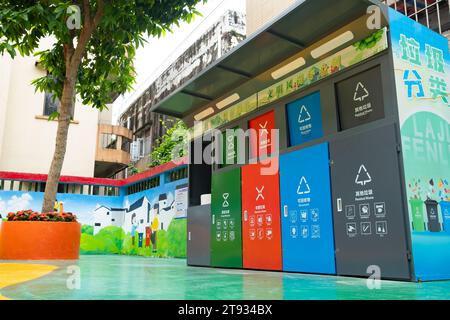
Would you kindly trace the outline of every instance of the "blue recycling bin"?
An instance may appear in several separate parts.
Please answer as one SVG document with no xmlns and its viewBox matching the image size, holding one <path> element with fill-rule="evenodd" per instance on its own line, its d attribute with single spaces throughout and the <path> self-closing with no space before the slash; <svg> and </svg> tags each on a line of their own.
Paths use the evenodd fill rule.
<svg viewBox="0 0 450 320">
<path fill-rule="evenodd" d="M 316 92 L 314 93 L 295 101 L 287 105 L 287 110 L 289 129 L 290 142 L 291 146 L 299 145 L 323 137 L 323 132 L 321 102 L 320 92 Z"/>
<path fill-rule="evenodd" d="M 283 271 L 310 273 L 329 274 L 336 274 L 334 238 L 333 231 L 330 177 L 328 144 L 321 144 L 316 146 L 286 154 L 280 157 L 280 186 L 282 218 Z"/>
</svg>

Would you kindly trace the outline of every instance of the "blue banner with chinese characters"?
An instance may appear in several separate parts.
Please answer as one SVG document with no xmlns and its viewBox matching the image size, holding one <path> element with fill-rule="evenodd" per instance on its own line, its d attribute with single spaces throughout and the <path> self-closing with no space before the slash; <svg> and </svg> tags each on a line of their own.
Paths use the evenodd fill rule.
<svg viewBox="0 0 450 320">
<path fill-rule="evenodd" d="M 448 210 L 450 199 L 450 101 L 448 96 L 450 67 L 449 44 L 446 38 L 391 9 L 389 14 L 399 113 L 406 184 L 408 201 L 410 229 L 412 236 L 414 267 L 417 280 L 429 280 L 450 279 L 450 236 Z"/>
</svg>

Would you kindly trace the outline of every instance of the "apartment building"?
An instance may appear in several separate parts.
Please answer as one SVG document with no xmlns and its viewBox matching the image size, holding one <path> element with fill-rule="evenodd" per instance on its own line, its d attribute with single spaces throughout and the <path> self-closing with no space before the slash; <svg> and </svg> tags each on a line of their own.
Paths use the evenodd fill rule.
<svg viewBox="0 0 450 320">
<path fill-rule="evenodd" d="M 124 107 L 125 110 L 120 117 L 120 125 L 127 128 L 133 132 L 132 155 L 132 160 L 136 168 L 145 170 L 150 160 L 150 154 L 158 144 L 159 140 L 177 119 L 173 117 L 150 112 L 151 107 L 175 91 L 181 86 L 198 74 L 241 42 L 246 36 L 245 14 L 228 9 L 214 24 L 184 52 L 136 99 Z"/>
<path fill-rule="evenodd" d="M 382 0 L 381 2 L 391 7 L 433 30 L 450 38 L 450 10 L 448 0 Z M 272 19 L 280 14 L 290 6 L 300 1 L 298 0 L 246 0 L 247 20 L 247 35 L 250 35 Z"/>
<path fill-rule="evenodd" d="M 49 116 L 58 109 L 58 103 L 54 101 L 50 94 L 37 92 L 31 82 L 36 79 L 45 75 L 46 71 L 37 62 L 37 58 L 33 56 L 23 57 L 17 55 L 13 60 L 8 55 L 0 56 L 0 171 L 39 174 L 44 174 L 48 173 L 54 151 L 57 126 L 57 121 L 50 121 Z M 121 168 L 129 164 L 129 150 L 126 146 L 126 139 L 131 138 L 131 134 L 127 129 L 111 126 L 111 118 L 107 112 L 101 113 L 95 109 L 85 106 L 77 99 L 73 115 L 73 120 L 70 128 L 66 155 L 62 171 L 62 175 L 88 177 L 101 176 L 108 176 L 111 172 L 103 168 L 105 163 L 112 165 L 113 169 Z M 40 50 L 50 47 L 52 39 L 47 39 L 40 44 Z M 110 141 L 104 137 L 109 134 Z"/>
</svg>

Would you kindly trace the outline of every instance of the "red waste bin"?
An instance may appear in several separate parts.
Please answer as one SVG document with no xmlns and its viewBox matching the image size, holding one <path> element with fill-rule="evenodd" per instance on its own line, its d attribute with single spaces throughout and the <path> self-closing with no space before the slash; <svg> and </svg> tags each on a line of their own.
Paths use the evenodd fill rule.
<svg viewBox="0 0 450 320">
<path fill-rule="evenodd" d="M 254 164 L 243 167 L 242 172 L 242 191 L 243 253 L 243 265 L 245 269 L 268 270 L 282 270 L 282 257 L 281 234 L 279 182 L 278 163 L 278 158 L 273 158 L 275 170 L 273 174 L 264 175 L 266 174 L 260 170 L 266 165 L 258 164 Z"/>
</svg>

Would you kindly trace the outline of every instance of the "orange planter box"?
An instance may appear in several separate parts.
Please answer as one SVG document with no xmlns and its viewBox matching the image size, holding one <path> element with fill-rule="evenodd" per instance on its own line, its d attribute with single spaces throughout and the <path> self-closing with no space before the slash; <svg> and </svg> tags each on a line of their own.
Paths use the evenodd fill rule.
<svg viewBox="0 0 450 320">
<path fill-rule="evenodd" d="M 11 222 L 5 221 L 0 223 L 0 260 L 79 260 L 79 253 L 81 233 L 81 225 L 75 222 L 71 223 L 59 222 L 37 222 L 19 221 Z"/>
</svg>

